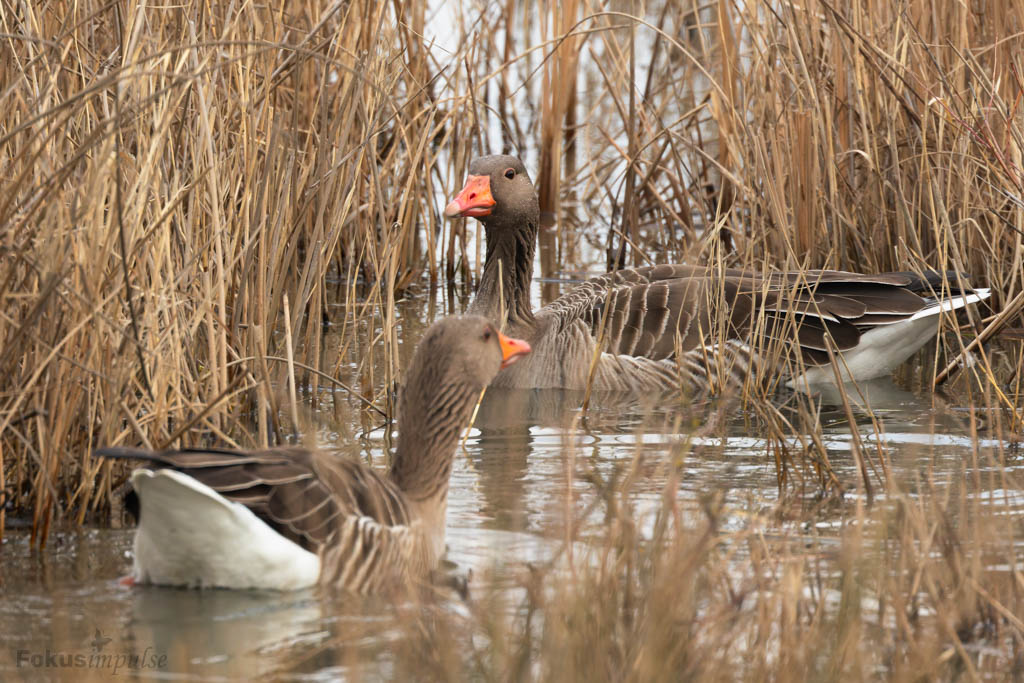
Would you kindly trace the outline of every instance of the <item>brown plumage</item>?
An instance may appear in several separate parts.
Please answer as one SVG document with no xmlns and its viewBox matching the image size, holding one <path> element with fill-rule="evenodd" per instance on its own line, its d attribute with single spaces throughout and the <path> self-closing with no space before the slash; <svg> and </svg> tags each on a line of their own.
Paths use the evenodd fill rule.
<svg viewBox="0 0 1024 683">
<path fill-rule="evenodd" d="M 420 342 L 409 368 L 399 410 L 399 438 L 392 466 L 386 476 L 360 462 L 294 446 L 249 452 L 221 449 L 184 449 L 155 452 L 128 448 L 105 448 L 96 452 L 102 457 L 143 459 L 161 470 L 136 470 L 132 479 L 140 508 L 134 575 L 138 582 L 241 588 L 299 588 L 314 582 L 362 593 L 381 591 L 392 584 L 415 580 L 436 565 L 444 549 L 444 525 L 449 479 L 457 440 L 481 391 L 499 370 L 530 350 L 528 344 L 500 335 L 487 320 L 476 315 L 435 322 Z M 247 547 L 244 533 L 250 533 L 257 548 Z"/>
<path fill-rule="evenodd" d="M 486 259 L 477 295 L 468 311 L 506 322 L 508 331 L 529 341 L 534 350 L 529 359 L 495 377 L 494 385 L 585 389 L 603 325 L 603 342 L 592 380 L 595 390 L 643 390 L 679 388 L 692 393 L 718 390 L 744 381 L 766 357 L 781 357 L 784 363 L 771 371 L 789 380 L 797 376 L 812 382 L 833 380 L 828 347 L 843 354 L 842 372 L 847 378 L 866 379 L 887 373 L 935 333 L 940 313 L 987 297 L 987 290 L 964 289 L 935 298 L 944 281 L 940 274 L 889 273 L 869 275 L 832 271 L 758 273 L 669 264 L 622 270 L 588 280 L 536 312 L 530 306 L 530 285 L 539 221 L 538 197 L 523 164 L 513 156 L 493 155 L 472 161 L 466 186 L 444 211 L 447 217 L 470 216 L 482 221 L 487 236 Z"/>
</svg>

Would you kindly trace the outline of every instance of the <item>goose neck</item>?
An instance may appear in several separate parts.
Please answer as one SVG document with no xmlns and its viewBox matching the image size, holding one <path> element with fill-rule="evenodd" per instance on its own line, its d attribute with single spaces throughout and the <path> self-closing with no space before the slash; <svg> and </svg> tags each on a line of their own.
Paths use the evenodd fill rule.
<svg viewBox="0 0 1024 683">
<path fill-rule="evenodd" d="M 446 497 L 454 455 L 468 411 L 476 397 L 472 386 L 461 384 L 442 384 L 431 388 L 432 397 L 429 401 L 414 395 L 418 393 L 415 387 L 408 386 L 403 389 L 398 414 L 400 428 L 397 445 L 389 476 L 410 501 L 414 502 Z"/>
<path fill-rule="evenodd" d="M 486 258 L 477 296 L 468 312 L 483 315 L 497 321 L 503 320 L 510 324 L 528 324 L 533 322 L 530 289 L 532 279 L 533 263 L 537 239 L 538 221 L 532 220 L 513 226 L 486 226 Z"/>
</svg>

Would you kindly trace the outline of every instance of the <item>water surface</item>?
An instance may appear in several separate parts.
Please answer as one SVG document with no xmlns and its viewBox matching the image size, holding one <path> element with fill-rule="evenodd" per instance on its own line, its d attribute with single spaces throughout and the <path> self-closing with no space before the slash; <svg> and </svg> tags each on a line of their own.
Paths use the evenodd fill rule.
<svg viewBox="0 0 1024 683">
<path fill-rule="evenodd" d="M 0 654 L 0 675 L 4 680 L 81 679 L 111 673 L 113 664 L 95 655 L 133 655 L 155 664 L 126 673 L 152 679 L 184 674 L 243 680 L 262 675 L 323 679 L 346 673 L 387 678 L 392 671 L 391 647 L 402 634 L 402 609 L 377 600 L 323 599 L 311 591 L 288 594 L 255 591 L 191 590 L 124 586 L 118 581 L 130 568 L 132 529 L 88 529 L 54 532 L 44 550 L 31 550 L 26 533 L 9 528 L 0 555 L 4 599 L 0 601 L 0 631 L 5 635 Z M 604 515 L 600 485 L 621 476 L 642 455 L 632 494 L 640 519 L 657 509 L 669 460 L 683 463 L 678 500 L 684 515 L 700 518 L 702 498 L 710 491 L 725 492 L 725 529 L 762 523 L 770 536 L 804 543 L 811 529 L 777 514 L 780 491 L 773 459 L 766 454 L 771 438 L 756 432 L 757 419 L 740 410 L 717 432 L 695 437 L 677 424 L 681 411 L 673 407 L 645 407 L 633 401 L 601 401 L 583 416 L 576 395 L 547 391 L 490 391 L 453 471 L 448 519 L 448 558 L 463 572 L 472 574 L 470 600 L 495 590 L 517 591 L 518 578 L 533 565 L 546 562 L 559 548 L 567 519 L 583 520 L 582 538 L 601 539 Z M 862 448 L 881 446 L 902 489 L 911 491 L 922 476 L 953 483 L 964 478 L 965 466 L 980 455 L 979 471 L 999 469 L 1013 481 L 1021 481 L 1020 445 L 966 433 L 962 410 L 880 379 L 866 387 L 871 409 L 854 408 Z M 847 487 L 846 500 L 861 496 L 850 428 L 844 409 L 822 405 L 823 438 L 834 470 Z M 1024 491 L 1001 488 L 1002 475 L 971 495 L 1000 514 L 1024 516 Z M 815 513 L 815 539 L 806 552 L 821 552 L 833 526 L 843 524 L 843 505 Z M 355 450 L 381 464 L 386 456 L 383 427 L 363 433 Z M 467 606 L 452 594 L 427 608 L 458 613 Z M 87 665 L 59 667 L 61 656 L 81 655 Z M 808 486 L 806 495 L 796 494 L 797 505 L 814 505 L 814 486 Z M 1003 450 L 1001 467 L 988 467 L 984 460 Z"/>
</svg>

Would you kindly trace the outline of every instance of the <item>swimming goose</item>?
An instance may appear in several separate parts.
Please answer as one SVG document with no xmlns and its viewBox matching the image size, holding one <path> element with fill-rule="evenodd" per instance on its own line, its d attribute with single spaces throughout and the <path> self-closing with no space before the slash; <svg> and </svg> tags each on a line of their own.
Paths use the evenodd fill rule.
<svg viewBox="0 0 1024 683">
<path fill-rule="evenodd" d="M 418 579 L 436 566 L 444 551 L 448 486 L 456 445 L 482 390 L 497 373 L 530 351 L 529 344 L 500 334 L 484 317 L 448 317 L 430 327 L 415 351 L 400 400 L 398 442 L 393 462 L 386 476 L 361 462 L 293 446 L 248 452 L 210 448 L 151 451 L 128 448 L 107 448 L 96 451 L 101 457 L 146 459 L 157 469 L 136 469 L 130 477 L 140 514 L 134 542 L 134 582 L 197 587 L 296 589 L 319 584 L 360 593 L 372 593 Z"/>
<path fill-rule="evenodd" d="M 444 210 L 447 218 L 474 217 L 483 224 L 486 237 L 486 258 L 477 294 L 468 311 L 504 322 L 509 333 L 527 340 L 534 349 L 529 358 L 497 376 L 492 384 L 511 387 L 584 389 L 591 378 L 593 389 L 643 391 L 678 388 L 694 393 L 720 389 L 743 382 L 766 357 L 780 355 L 785 361 L 776 372 L 790 384 L 834 383 L 835 375 L 830 362 L 830 350 L 842 356 L 839 367 L 844 381 L 884 376 L 937 333 L 940 314 L 986 298 L 989 290 L 965 288 L 936 298 L 944 278 L 939 274 L 890 273 L 867 275 L 837 271 L 758 273 L 732 269 L 712 273 L 708 268 L 668 264 L 620 270 L 584 282 L 538 311 L 531 310 L 530 287 L 539 222 L 538 196 L 521 160 L 511 156 L 493 155 L 473 160 L 465 186 Z M 591 373 L 592 358 L 603 333 L 603 346 Z M 782 354 L 764 353 L 769 344 Z M 946 276 L 955 288 L 956 273 Z"/>
</svg>

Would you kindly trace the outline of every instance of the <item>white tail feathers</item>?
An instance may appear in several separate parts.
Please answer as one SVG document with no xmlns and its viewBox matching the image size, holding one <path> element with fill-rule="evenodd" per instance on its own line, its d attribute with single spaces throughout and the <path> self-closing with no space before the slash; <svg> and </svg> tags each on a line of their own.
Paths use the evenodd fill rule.
<svg viewBox="0 0 1024 683">
<path fill-rule="evenodd" d="M 943 312 L 952 311 L 977 302 L 987 299 L 990 295 L 990 290 L 987 288 L 974 289 L 972 293 L 953 296 L 948 298 L 936 301 L 927 306 L 910 317 L 910 321 L 939 314 Z"/>
<path fill-rule="evenodd" d="M 985 299 L 990 295 L 989 289 L 976 289 L 972 293 L 953 296 L 932 303 L 903 321 L 876 327 L 863 333 L 858 346 L 842 353 L 839 367 L 843 381 L 871 379 L 889 374 L 897 366 L 908 358 L 937 333 L 939 322 L 939 315 Z M 808 369 L 802 376 L 790 380 L 787 385 L 799 387 L 808 384 L 835 384 L 835 374 L 831 366 L 822 366 Z"/>
<path fill-rule="evenodd" d="M 187 475 L 168 469 L 157 470 L 139 469 L 132 473 L 131 481 L 140 503 L 140 519 L 135 541 L 135 560 L 134 577 L 136 581 L 170 585 L 240 588 L 297 589 L 315 584 L 319 576 L 320 562 L 317 556 L 277 533 L 245 506 L 229 501 L 209 487 Z"/>
</svg>

